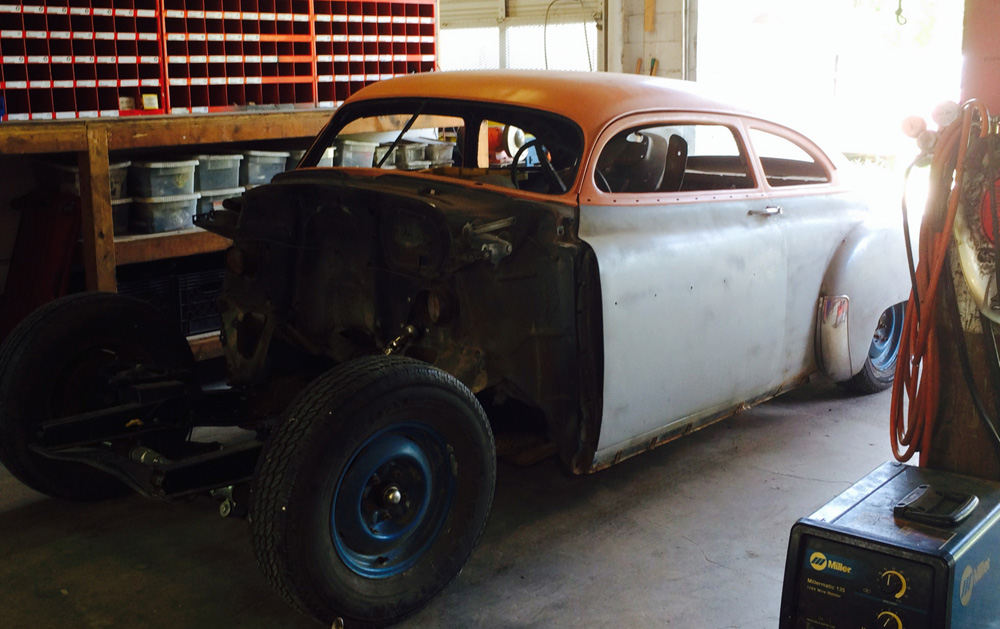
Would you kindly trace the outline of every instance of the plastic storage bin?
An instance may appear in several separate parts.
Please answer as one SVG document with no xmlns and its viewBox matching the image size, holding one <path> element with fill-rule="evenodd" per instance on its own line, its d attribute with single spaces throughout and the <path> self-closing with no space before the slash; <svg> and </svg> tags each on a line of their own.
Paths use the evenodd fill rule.
<svg viewBox="0 0 1000 629">
<path fill-rule="evenodd" d="M 130 192 L 133 197 L 149 199 L 182 195 L 188 195 L 194 192 L 194 174 L 199 160 L 182 160 L 180 161 L 146 162 L 134 162 L 129 170 L 129 180 Z"/>
<path fill-rule="evenodd" d="M 336 152 L 336 147 L 329 147 L 324 151 L 324 155 L 320 159 L 318 165 L 320 167 L 331 167 L 334 165 Z"/>
<path fill-rule="evenodd" d="M 295 169 L 301 160 L 304 155 L 306 151 L 304 150 L 291 150 L 285 164 L 285 170 L 287 171 Z"/>
<path fill-rule="evenodd" d="M 289 156 L 284 167 L 286 171 L 295 169 L 306 152 L 306 150 L 293 150 L 289 152 Z M 317 165 L 319 167 L 330 167 L 334 165 L 334 155 L 336 151 L 334 147 L 330 147 L 325 150 L 324 154 L 320 159 Z"/>
<path fill-rule="evenodd" d="M 130 214 L 129 227 L 131 231 L 139 233 L 152 233 L 178 230 L 193 226 L 193 220 L 200 193 L 150 198 L 134 198 Z"/>
<path fill-rule="evenodd" d="M 245 190 L 244 186 L 224 190 L 202 191 L 197 204 L 197 214 L 206 214 L 213 210 L 221 210 L 223 201 L 227 200 L 225 199 L 241 196 Z"/>
<path fill-rule="evenodd" d="M 239 185 L 243 186 L 250 185 L 257 185 L 269 183 L 274 176 L 284 171 L 290 154 L 286 151 L 248 151 L 243 154 L 244 158 L 240 166 L 240 172 Z"/>
<path fill-rule="evenodd" d="M 41 176 L 46 177 L 41 183 L 45 186 L 50 185 L 51 181 L 48 177 L 54 177 L 59 190 L 79 196 L 80 192 L 79 167 L 57 164 L 47 164 Z M 127 194 L 127 177 L 131 161 L 126 161 L 109 164 L 109 179 L 111 199 L 124 199 Z"/>
<path fill-rule="evenodd" d="M 240 162 L 244 159 L 243 155 L 215 154 L 217 155 L 200 155 L 196 157 L 198 161 L 195 171 L 195 191 L 211 191 L 231 189 L 239 186 L 240 170 Z"/>
<path fill-rule="evenodd" d="M 387 158 L 383 159 L 392 147 L 392 143 L 384 143 L 377 146 L 374 154 L 373 165 L 378 167 L 381 162 L 381 168 L 386 169 L 391 169 L 395 168 L 395 155 L 391 154 Z"/>
<path fill-rule="evenodd" d="M 372 167 L 377 143 L 339 139 L 335 141 L 335 154 L 333 160 L 334 166 L 355 167 Z"/>
<path fill-rule="evenodd" d="M 130 210 L 133 198 L 124 198 L 122 199 L 112 199 L 111 203 L 113 223 L 113 234 L 117 236 L 128 232 L 129 226 L 129 220 Z"/>
<path fill-rule="evenodd" d="M 430 163 L 425 161 L 424 155 L 427 144 L 423 143 L 400 143 L 395 150 L 395 163 L 398 168 L 406 170 L 414 170 L 418 168 L 425 168 Z"/>
<path fill-rule="evenodd" d="M 401 161 L 397 162 L 397 168 L 401 170 L 406 170 L 411 171 L 427 169 L 432 166 L 431 162 L 424 160 L 415 160 L 406 162 Z"/>
<path fill-rule="evenodd" d="M 433 142 L 427 144 L 425 150 L 424 159 L 434 165 L 451 165 L 453 158 L 452 156 L 455 144 L 450 142 Z"/>
</svg>

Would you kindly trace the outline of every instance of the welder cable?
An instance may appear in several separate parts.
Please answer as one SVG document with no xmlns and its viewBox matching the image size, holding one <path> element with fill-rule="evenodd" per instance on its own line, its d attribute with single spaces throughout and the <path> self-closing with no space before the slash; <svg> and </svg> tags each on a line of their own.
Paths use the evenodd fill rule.
<svg viewBox="0 0 1000 629">
<path fill-rule="evenodd" d="M 921 448 L 925 432 L 930 433 L 933 414 L 937 407 L 939 388 L 937 384 L 937 342 L 932 318 L 918 314 L 925 301 L 917 301 L 914 296 L 921 292 L 926 296 L 930 293 L 926 289 L 930 283 L 928 267 L 931 263 L 932 225 L 932 212 L 927 212 L 924 217 L 918 244 L 921 255 L 915 273 L 918 290 L 911 293 L 907 303 L 892 394 L 892 405 L 890 418 L 891 442 L 895 459 L 902 461 L 908 460 Z M 931 186 L 942 184 L 943 169 L 957 140 L 955 125 L 945 129 L 939 139 L 931 167 Z M 941 194 L 933 187 L 930 201 L 936 200 Z M 904 394 L 907 398 L 905 424 L 903 419 Z M 924 345 L 922 349 L 916 349 L 918 344 Z"/>
<path fill-rule="evenodd" d="M 929 450 L 934 420 L 940 397 L 940 386 L 937 338 L 933 314 L 940 277 L 943 270 L 958 205 L 964 173 L 963 165 L 971 133 L 974 110 L 980 115 L 980 135 L 986 135 L 988 114 L 980 103 L 970 100 L 964 105 L 961 123 L 956 122 L 942 130 L 934 154 L 931 167 L 931 186 L 947 186 L 952 180 L 944 176 L 951 171 L 950 160 L 957 147 L 954 184 L 947 198 L 944 220 L 940 230 L 934 229 L 933 213 L 924 216 L 919 242 L 920 259 L 915 271 L 917 290 L 912 291 L 907 303 L 896 373 L 893 384 L 890 417 L 890 441 L 894 457 L 901 462 L 908 461 L 918 450 L 924 457 Z M 932 190 L 931 203 L 943 196 L 941 190 Z M 924 299 L 918 301 L 915 296 L 921 293 Z"/>
<path fill-rule="evenodd" d="M 906 188 L 912 169 L 921 160 L 920 156 L 908 165 L 904 173 L 903 190 L 901 204 L 903 233 L 911 284 L 911 290 L 916 303 L 920 302 L 919 292 L 917 283 L 915 262 L 914 258 L 908 212 Z"/>
</svg>

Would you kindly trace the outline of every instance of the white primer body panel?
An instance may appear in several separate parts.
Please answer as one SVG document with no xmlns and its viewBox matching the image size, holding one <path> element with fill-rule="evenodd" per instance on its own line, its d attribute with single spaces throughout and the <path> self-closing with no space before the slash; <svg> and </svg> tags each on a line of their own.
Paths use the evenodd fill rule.
<svg viewBox="0 0 1000 629">
<path fill-rule="evenodd" d="M 768 217 L 747 216 L 751 209 L 762 209 L 768 201 L 761 195 L 751 199 L 659 205 L 581 207 L 580 237 L 595 250 L 600 274 L 604 331 L 604 388 L 601 428 L 595 465 L 606 451 L 637 436 L 664 431 L 673 424 L 743 402 L 759 392 L 780 385 L 785 348 L 783 335 L 787 276 L 785 249 L 779 226 Z"/>
<path fill-rule="evenodd" d="M 604 331 L 604 379 L 601 427 L 594 467 L 613 462 L 620 452 L 709 418 L 726 414 L 750 402 L 770 397 L 818 370 L 845 380 L 862 368 L 881 311 L 906 299 L 908 283 L 901 233 L 889 225 L 874 227 L 862 201 L 850 193 L 799 194 L 769 196 L 749 194 L 709 201 L 673 202 L 655 205 L 581 206 L 580 237 L 595 250 L 600 274 Z M 825 295 L 850 295 L 850 353 L 830 354 L 835 366 L 818 364 L 818 300 Z M 766 216 L 747 214 L 768 206 L 782 206 L 781 214 Z"/>
</svg>

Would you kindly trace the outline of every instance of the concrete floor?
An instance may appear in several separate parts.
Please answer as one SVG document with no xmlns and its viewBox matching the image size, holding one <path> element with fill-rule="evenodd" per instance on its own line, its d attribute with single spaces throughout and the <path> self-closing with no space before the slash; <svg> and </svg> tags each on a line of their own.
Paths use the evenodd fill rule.
<svg viewBox="0 0 1000 629">
<path fill-rule="evenodd" d="M 481 543 L 459 579 L 430 605 L 400 627 L 595 628 L 645 627 L 774 629 L 777 623 L 788 531 L 797 518 L 808 514 L 889 458 L 888 393 L 856 398 L 831 385 L 812 385 L 590 477 L 571 477 L 551 459 L 526 469 L 501 464 L 493 513 Z M 69 627 L 217 628 L 271 629 L 318 626 L 291 609 L 271 591 L 255 564 L 244 520 L 220 519 L 215 501 L 203 498 L 184 504 L 161 504 L 134 497 L 98 504 L 71 504 L 43 497 L 22 486 L 0 466 L 0 625 L 6 628 Z"/>
</svg>

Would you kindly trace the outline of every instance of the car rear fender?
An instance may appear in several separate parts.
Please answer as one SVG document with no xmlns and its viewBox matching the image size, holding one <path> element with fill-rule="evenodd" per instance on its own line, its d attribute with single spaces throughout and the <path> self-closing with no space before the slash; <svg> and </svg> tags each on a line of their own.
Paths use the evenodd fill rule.
<svg viewBox="0 0 1000 629">
<path fill-rule="evenodd" d="M 823 374 L 836 381 L 847 380 L 862 369 L 881 314 L 884 310 L 907 299 L 911 290 L 904 243 L 901 230 L 888 225 L 878 227 L 863 222 L 849 233 L 835 252 L 827 269 L 821 288 L 818 303 L 815 341 L 818 367 Z"/>
</svg>

